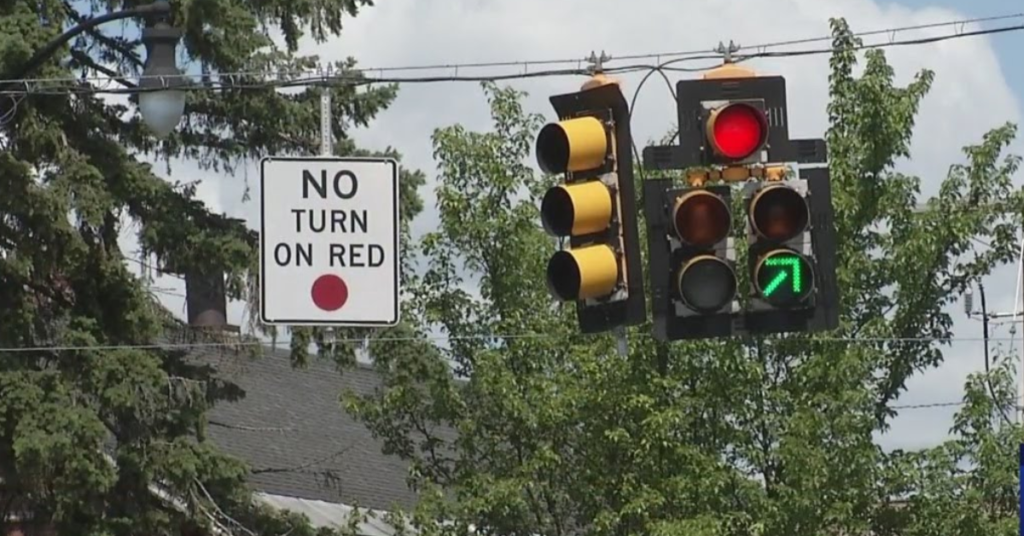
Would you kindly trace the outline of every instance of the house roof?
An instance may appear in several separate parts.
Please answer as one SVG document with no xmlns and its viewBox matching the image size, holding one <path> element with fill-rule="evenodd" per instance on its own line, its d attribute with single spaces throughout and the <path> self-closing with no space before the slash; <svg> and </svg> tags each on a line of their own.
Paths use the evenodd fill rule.
<svg viewBox="0 0 1024 536">
<path fill-rule="evenodd" d="M 347 529 L 350 525 L 352 516 L 356 513 L 352 507 L 342 504 L 316 500 L 257 493 L 256 497 L 265 504 L 278 509 L 287 510 L 305 515 L 313 526 L 318 528 Z M 419 532 L 413 525 L 405 523 L 400 532 L 393 524 L 394 520 L 388 518 L 387 513 L 377 510 L 362 510 L 358 514 L 356 525 L 356 533 L 361 536 L 393 536 L 401 532 L 405 534 L 414 535 Z"/>
<path fill-rule="evenodd" d="M 372 437 L 366 427 L 347 414 L 338 400 L 343 391 L 350 389 L 359 394 L 371 394 L 380 384 L 378 376 L 370 367 L 362 365 L 339 372 L 334 365 L 311 357 L 309 366 L 302 369 L 292 368 L 287 350 L 267 349 L 261 357 L 251 358 L 241 355 L 208 356 L 203 360 L 217 369 L 222 377 L 237 384 L 246 394 L 238 402 L 220 402 L 211 413 L 208 433 L 211 441 L 229 454 L 245 460 L 253 470 L 250 483 L 259 493 L 384 510 L 411 508 L 417 499 L 407 484 L 408 465 L 396 457 L 383 455 L 381 442 Z"/>
</svg>

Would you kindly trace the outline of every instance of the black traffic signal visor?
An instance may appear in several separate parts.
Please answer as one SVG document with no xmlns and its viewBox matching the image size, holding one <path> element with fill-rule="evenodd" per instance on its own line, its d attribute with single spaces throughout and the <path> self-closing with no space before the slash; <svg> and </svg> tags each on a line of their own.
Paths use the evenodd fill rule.
<svg viewBox="0 0 1024 536">
<path fill-rule="evenodd" d="M 711 247 L 728 236 L 731 228 L 731 211 L 722 197 L 705 190 L 693 190 L 678 198 L 673 209 L 673 225 L 676 235 L 683 243 L 702 248 Z"/>
<path fill-rule="evenodd" d="M 538 135 L 536 146 L 538 165 L 546 173 L 580 172 L 602 167 L 609 151 L 607 131 L 603 122 L 596 117 L 587 116 L 545 125 Z"/>
<path fill-rule="evenodd" d="M 779 307 L 790 307 L 803 305 L 815 289 L 815 279 L 812 266 L 805 256 L 793 250 L 784 248 L 770 251 L 758 260 L 755 270 L 754 278 L 757 290 L 761 298 L 773 305 Z"/>
<path fill-rule="evenodd" d="M 768 240 L 778 242 L 789 240 L 803 233 L 808 228 L 810 217 L 809 206 L 804 196 L 789 186 L 781 185 L 770 185 L 756 192 L 750 204 L 750 221 L 755 232 L 761 237 Z"/>
<path fill-rule="evenodd" d="M 706 126 L 706 135 L 715 153 L 723 157 L 736 160 L 742 160 L 752 155 L 763 148 L 767 141 L 768 133 L 768 122 L 764 112 L 747 103 L 732 103 L 713 110 L 708 119 Z"/>
<path fill-rule="evenodd" d="M 676 276 L 676 286 L 679 297 L 686 306 L 698 312 L 709 313 L 720 310 L 732 301 L 736 295 L 737 285 L 735 273 L 731 267 L 719 258 L 711 255 L 702 255 L 693 258 L 681 266 Z"/>
</svg>

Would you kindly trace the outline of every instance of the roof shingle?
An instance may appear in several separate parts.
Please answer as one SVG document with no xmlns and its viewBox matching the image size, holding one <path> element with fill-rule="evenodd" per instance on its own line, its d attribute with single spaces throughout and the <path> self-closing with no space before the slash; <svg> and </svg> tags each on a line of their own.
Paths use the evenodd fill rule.
<svg viewBox="0 0 1024 536">
<path fill-rule="evenodd" d="M 222 376 L 240 386 L 246 393 L 238 402 L 218 404 L 210 414 L 209 439 L 227 453 L 245 460 L 254 471 L 249 483 L 257 490 L 265 493 L 387 510 L 397 507 L 410 508 L 415 504 L 416 496 L 406 483 L 407 464 L 396 457 L 383 455 L 381 442 L 341 407 L 339 395 L 348 388 L 359 394 L 370 394 L 380 385 L 379 379 L 371 368 L 361 365 L 339 374 L 333 364 L 312 359 L 308 367 L 296 370 L 291 365 L 287 351 L 275 351 L 268 348 L 261 357 L 252 360 L 242 357 L 230 360 L 242 364 L 223 366 L 206 361 L 222 371 Z"/>
</svg>

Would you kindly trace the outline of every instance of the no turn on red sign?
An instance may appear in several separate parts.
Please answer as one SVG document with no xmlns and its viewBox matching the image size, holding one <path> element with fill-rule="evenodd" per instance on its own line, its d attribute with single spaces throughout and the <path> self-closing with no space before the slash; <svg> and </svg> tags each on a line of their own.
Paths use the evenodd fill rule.
<svg viewBox="0 0 1024 536">
<path fill-rule="evenodd" d="M 320 157 L 302 158 L 268 157 L 261 161 L 261 321 L 271 325 L 344 326 L 389 326 L 399 322 L 400 273 L 398 164 L 391 159 Z"/>
</svg>

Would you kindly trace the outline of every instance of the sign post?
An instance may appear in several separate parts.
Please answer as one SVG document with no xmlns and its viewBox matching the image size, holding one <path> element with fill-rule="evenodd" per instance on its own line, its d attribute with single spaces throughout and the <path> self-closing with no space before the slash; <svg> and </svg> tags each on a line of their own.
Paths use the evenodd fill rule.
<svg viewBox="0 0 1024 536">
<path fill-rule="evenodd" d="M 262 322 L 269 325 L 380 327 L 397 325 L 399 318 L 400 274 L 398 166 L 396 160 L 384 158 L 348 158 L 324 156 L 311 158 L 269 157 L 261 160 L 261 253 L 260 276 L 261 292 L 260 315 Z"/>
</svg>

